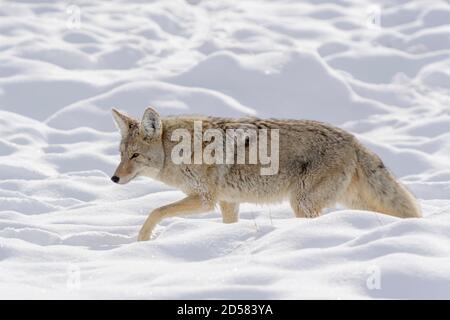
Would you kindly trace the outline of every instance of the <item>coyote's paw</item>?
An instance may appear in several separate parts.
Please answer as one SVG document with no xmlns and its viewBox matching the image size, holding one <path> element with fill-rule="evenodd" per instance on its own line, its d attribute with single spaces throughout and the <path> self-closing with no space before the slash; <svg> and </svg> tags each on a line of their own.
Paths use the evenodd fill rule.
<svg viewBox="0 0 450 320">
<path fill-rule="evenodd" d="M 143 230 L 142 229 L 139 233 L 137 240 L 140 242 L 143 241 L 148 241 L 150 239 L 151 233 L 147 231 Z"/>
</svg>

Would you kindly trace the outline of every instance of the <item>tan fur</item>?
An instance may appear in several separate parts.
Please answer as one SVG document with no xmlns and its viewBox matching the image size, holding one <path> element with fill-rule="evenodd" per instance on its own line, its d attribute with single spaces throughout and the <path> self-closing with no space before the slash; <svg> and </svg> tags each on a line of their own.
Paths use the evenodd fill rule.
<svg viewBox="0 0 450 320">
<path fill-rule="evenodd" d="M 140 122 L 114 109 L 113 115 L 122 134 L 121 149 L 121 161 L 115 175 L 120 178 L 120 183 L 127 183 L 137 176 L 147 176 L 161 181 L 182 191 L 187 195 L 185 199 L 157 209 L 150 214 L 139 233 L 139 241 L 148 240 L 155 225 L 164 218 L 210 211 L 218 203 L 225 223 L 238 222 L 239 203 L 271 203 L 289 200 L 296 217 L 318 217 L 324 208 L 330 207 L 339 202 L 353 209 L 369 210 L 404 218 L 422 216 L 418 204 L 409 191 L 394 178 L 378 157 L 359 143 L 353 135 L 342 130 L 320 122 L 303 120 L 286 120 L 247 118 L 243 119 L 232 119 L 212 117 L 160 117 L 154 109 L 149 108 Z M 259 129 L 279 129 L 279 171 L 277 175 L 265 176 L 260 174 L 261 165 L 257 164 L 212 165 L 202 164 L 176 165 L 171 160 L 172 149 L 178 142 L 171 141 L 172 131 L 183 127 L 192 133 L 194 120 L 202 120 L 203 130 L 214 128 L 224 131 L 231 128 L 252 127 Z M 140 154 L 137 158 L 129 160 L 136 153 Z"/>
</svg>

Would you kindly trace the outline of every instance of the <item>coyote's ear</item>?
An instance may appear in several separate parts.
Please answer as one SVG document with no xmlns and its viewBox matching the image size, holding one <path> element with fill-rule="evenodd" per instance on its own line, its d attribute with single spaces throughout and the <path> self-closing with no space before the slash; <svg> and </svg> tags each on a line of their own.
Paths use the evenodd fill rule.
<svg viewBox="0 0 450 320">
<path fill-rule="evenodd" d="M 126 136 L 128 134 L 131 124 L 136 123 L 136 120 L 135 120 L 129 116 L 121 112 L 114 108 L 112 110 L 112 114 L 117 127 L 119 130 L 122 136 Z"/>
<path fill-rule="evenodd" d="M 155 110 L 150 107 L 145 110 L 142 120 L 140 128 L 142 136 L 146 140 L 150 140 L 160 138 L 162 134 L 162 124 L 159 113 Z"/>
</svg>

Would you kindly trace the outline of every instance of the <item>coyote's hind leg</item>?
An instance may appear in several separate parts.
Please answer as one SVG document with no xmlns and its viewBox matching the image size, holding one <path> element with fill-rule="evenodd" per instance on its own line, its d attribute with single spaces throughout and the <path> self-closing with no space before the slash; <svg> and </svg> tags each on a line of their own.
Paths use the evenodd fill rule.
<svg viewBox="0 0 450 320">
<path fill-rule="evenodd" d="M 292 195 L 290 199 L 290 203 L 291 207 L 294 212 L 295 216 L 298 218 L 311 218 L 315 217 L 320 216 L 320 215 L 322 208 L 317 205 L 314 205 L 311 201 L 306 199 L 305 197 L 297 195 Z"/>
<path fill-rule="evenodd" d="M 290 203 L 296 217 L 302 217 L 311 218 L 320 216 L 323 209 L 335 205 L 339 200 L 347 189 L 350 183 L 353 171 L 351 170 L 338 170 L 334 169 L 323 174 L 321 179 L 316 179 L 319 180 L 315 184 L 308 186 L 308 183 L 297 183 L 292 190 L 290 197 Z"/>
</svg>

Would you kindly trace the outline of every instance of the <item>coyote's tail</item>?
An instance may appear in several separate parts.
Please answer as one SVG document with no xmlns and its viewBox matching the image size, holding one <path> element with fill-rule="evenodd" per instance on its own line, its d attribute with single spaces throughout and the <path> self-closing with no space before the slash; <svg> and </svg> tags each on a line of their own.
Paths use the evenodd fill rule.
<svg viewBox="0 0 450 320">
<path fill-rule="evenodd" d="M 357 145 L 356 150 L 357 164 L 355 173 L 344 200 L 345 203 L 352 208 L 375 211 L 394 216 L 403 218 L 422 217 L 419 205 L 414 197 L 392 174 L 384 165 L 380 158 L 362 145 Z"/>
</svg>

